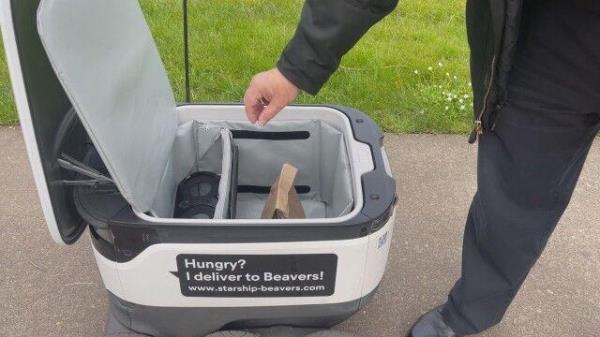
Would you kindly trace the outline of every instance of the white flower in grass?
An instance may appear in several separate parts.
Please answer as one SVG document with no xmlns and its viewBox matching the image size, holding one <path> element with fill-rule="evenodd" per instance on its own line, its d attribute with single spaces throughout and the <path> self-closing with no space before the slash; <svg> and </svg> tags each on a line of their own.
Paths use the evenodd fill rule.
<svg viewBox="0 0 600 337">
<path fill-rule="evenodd" d="M 445 109 L 446 111 L 449 110 L 449 106 L 445 106 Z"/>
<path fill-rule="evenodd" d="M 457 80 L 457 76 L 456 75 L 452 77 L 454 78 L 452 79 Z"/>
<path fill-rule="evenodd" d="M 464 100 L 463 99 L 459 99 L 459 103 L 462 103 L 460 104 L 464 103 Z"/>
<path fill-rule="evenodd" d="M 429 66 L 428 69 L 428 71 L 432 71 L 433 69 L 433 67 Z"/>
<path fill-rule="evenodd" d="M 438 65 L 438 67 L 443 67 L 443 63 L 441 62 L 439 62 Z"/>
<path fill-rule="evenodd" d="M 468 99 L 469 97 L 469 95 L 465 94 L 463 96 L 464 99 Z"/>
<path fill-rule="evenodd" d="M 445 74 L 447 75 L 445 76 L 450 77 L 450 74 L 448 73 Z"/>
<path fill-rule="evenodd" d="M 419 72 L 418 70 L 414 70 L 414 74 L 417 74 L 418 76 Z"/>
<path fill-rule="evenodd" d="M 460 108 L 460 110 L 465 110 L 465 105 L 461 105 Z"/>
</svg>

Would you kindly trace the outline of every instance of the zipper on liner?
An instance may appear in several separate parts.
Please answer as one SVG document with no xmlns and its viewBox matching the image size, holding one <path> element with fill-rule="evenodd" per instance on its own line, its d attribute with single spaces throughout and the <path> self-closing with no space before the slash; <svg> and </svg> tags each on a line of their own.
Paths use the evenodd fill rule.
<svg viewBox="0 0 600 337">
<path fill-rule="evenodd" d="M 494 56 L 492 60 L 492 65 L 491 74 L 487 89 L 484 98 L 481 110 L 474 122 L 471 133 L 468 140 L 471 145 L 482 135 L 484 131 L 482 122 L 482 118 L 486 110 L 487 105 L 489 97 L 495 76 L 496 56 Z"/>
</svg>

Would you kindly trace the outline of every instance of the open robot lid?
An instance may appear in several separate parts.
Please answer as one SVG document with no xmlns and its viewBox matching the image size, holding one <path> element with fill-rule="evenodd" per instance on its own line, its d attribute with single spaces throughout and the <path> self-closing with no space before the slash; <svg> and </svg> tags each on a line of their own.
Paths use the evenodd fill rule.
<svg viewBox="0 0 600 337">
<path fill-rule="evenodd" d="M 141 212 L 153 212 L 153 201 L 160 192 L 159 185 L 168 164 L 177 126 L 176 104 L 167 75 L 138 1 L 105 0 L 101 1 L 89 0 L 0 0 L 2 34 L 18 112 L 45 217 L 53 239 L 59 243 L 71 243 L 77 240 L 85 228 L 85 223 L 75 209 L 69 187 L 63 186 L 64 176 L 59 164 L 63 152 L 75 157 L 77 149 L 71 149 L 69 142 L 79 141 L 89 137 L 99 153 L 119 191 L 135 209 Z"/>
<path fill-rule="evenodd" d="M 42 0 L 38 10 L 38 31 L 50 61 L 74 108 L 120 192 L 136 210 L 143 212 L 153 211 L 154 200 L 160 192 L 160 183 L 166 171 L 176 133 L 177 122 L 176 105 L 166 72 L 138 1 L 106 0 L 101 1 L 89 0 Z"/>
</svg>

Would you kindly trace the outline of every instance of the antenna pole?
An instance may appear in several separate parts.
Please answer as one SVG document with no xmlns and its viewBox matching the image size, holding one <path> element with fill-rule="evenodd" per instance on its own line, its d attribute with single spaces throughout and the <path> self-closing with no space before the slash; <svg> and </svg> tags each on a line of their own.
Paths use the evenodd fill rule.
<svg viewBox="0 0 600 337">
<path fill-rule="evenodd" d="M 185 99 L 186 103 L 191 103 L 190 78 L 189 48 L 189 34 L 188 11 L 188 0 L 183 0 L 182 4 L 183 6 L 183 33 L 184 55 L 185 89 Z"/>
</svg>

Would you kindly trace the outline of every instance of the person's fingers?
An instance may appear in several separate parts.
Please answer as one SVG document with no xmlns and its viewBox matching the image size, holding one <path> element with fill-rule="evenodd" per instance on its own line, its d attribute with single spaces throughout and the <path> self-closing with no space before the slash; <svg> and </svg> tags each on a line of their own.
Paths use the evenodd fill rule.
<svg viewBox="0 0 600 337">
<path fill-rule="evenodd" d="M 255 75 L 251 81 L 244 97 L 244 103 L 247 117 L 250 122 L 263 126 L 267 124 L 272 118 L 297 97 L 299 90 L 290 82 L 275 68 L 265 72 Z"/>
<path fill-rule="evenodd" d="M 248 120 L 252 123 L 257 123 L 259 116 L 263 109 L 262 98 L 259 92 L 255 89 L 252 84 L 248 89 L 244 97 L 244 101 L 245 109 Z"/>
<path fill-rule="evenodd" d="M 258 125 L 263 126 L 265 125 L 287 105 L 287 102 L 282 102 L 279 100 L 273 100 L 263 109 L 258 118 Z"/>
<path fill-rule="evenodd" d="M 263 108 L 263 107 L 257 104 L 246 104 L 246 115 L 248 120 L 253 124 L 257 122 L 260 114 Z"/>
</svg>

